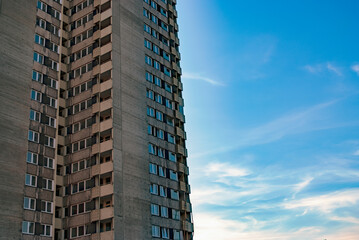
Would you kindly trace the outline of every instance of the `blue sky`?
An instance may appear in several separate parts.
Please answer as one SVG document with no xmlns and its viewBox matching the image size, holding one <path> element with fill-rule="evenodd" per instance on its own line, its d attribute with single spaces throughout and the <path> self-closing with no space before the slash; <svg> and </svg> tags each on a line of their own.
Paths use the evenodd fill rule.
<svg viewBox="0 0 359 240">
<path fill-rule="evenodd" d="M 187 0 L 178 0 L 180 36 L 184 90 L 187 142 L 189 153 L 190 179 L 195 226 L 195 240 L 282 239 L 354 240 L 359 238 L 359 35 L 358 26 L 359 18 L 359 1 L 297 1 Z"/>
</svg>

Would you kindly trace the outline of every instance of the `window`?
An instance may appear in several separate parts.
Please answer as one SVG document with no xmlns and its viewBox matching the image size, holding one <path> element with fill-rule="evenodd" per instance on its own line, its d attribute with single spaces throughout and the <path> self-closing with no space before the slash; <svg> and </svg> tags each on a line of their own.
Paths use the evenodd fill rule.
<svg viewBox="0 0 359 240">
<path fill-rule="evenodd" d="M 172 89 L 171 85 L 170 85 L 167 83 L 165 83 L 165 90 L 171 93 L 172 93 Z"/>
<path fill-rule="evenodd" d="M 38 92 L 34 90 L 31 90 L 31 99 L 36 101 L 41 102 L 42 97 L 41 99 L 41 93 Z"/>
<path fill-rule="evenodd" d="M 168 208 L 163 206 L 161 206 L 161 217 L 168 218 Z"/>
<path fill-rule="evenodd" d="M 158 46 L 154 44 L 153 45 L 153 52 L 154 52 L 159 55 L 160 54 L 160 50 Z"/>
<path fill-rule="evenodd" d="M 53 203 L 51 202 L 45 201 L 41 201 L 41 210 L 42 212 L 51 213 L 53 212 Z"/>
<path fill-rule="evenodd" d="M 150 163 L 149 166 L 149 170 L 151 174 L 155 174 L 156 176 L 157 172 L 157 165 L 156 165 L 152 163 Z"/>
<path fill-rule="evenodd" d="M 49 225 L 41 225 L 42 227 L 42 234 L 40 235 L 44 236 L 51 237 L 51 231 L 52 233 L 51 228 L 53 226 Z"/>
<path fill-rule="evenodd" d="M 160 187 L 160 196 L 163 197 L 167 197 L 167 192 L 165 187 L 161 186 Z"/>
<path fill-rule="evenodd" d="M 176 230 L 173 230 L 173 240 L 182 240 L 183 239 L 182 236 L 181 232 Z"/>
<path fill-rule="evenodd" d="M 159 206 L 155 204 L 151 204 L 151 213 L 152 215 L 159 216 Z"/>
<path fill-rule="evenodd" d="M 156 25 L 158 23 L 158 19 L 155 15 L 151 14 L 151 21 L 153 21 Z"/>
<path fill-rule="evenodd" d="M 153 1 L 151 1 L 151 7 L 157 10 L 157 3 Z"/>
<path fill-rule="evenodd" d="M 178 200 L 179 200 L 179 192 L 172 189 L 171 190 L 171 199 Z"/>
<path fill-rule="evenodd" d="M 164 149 L 160 148 L 158 148 L 158 150 L 157 155 L 162 158 L 166 157 L 165 156 L 164 151 L 165 153 Z"/>
<path fill-rule="evenodd" d="M 30 198 L 26 197 L 24 199 L 24 209 L 31 210 L 35 210 L 35 199 Z"/>
<path fill-rule="evenodd" d="M 168 142 L 175 144 L 175 139 L 173 135 L 169 133 L 167 133 L 167 138 Z"/>
<path fill-rule="evenodd" d="M 163 56 L 165 60 L 170 61 L 170 56 L 167 52 L 163 51 Z"/>
<path fill-rule="evenodd" d="M 163 121 L 163 113 L 162 112 L 156 111 L 156 119 L 160 121 Z"/>
<path fill-rule="evenodd" d="M 160 227 L 158 226 L 152 226 L 152 237 L 158 237 L 159 239 L 160 235 Z"/>
<path fill-rule="evenodd" d="M 172 109 L 173 109 L 171 101 L 169 99 L 165 99 L 165 104 L 167 108 Z"/>
<path fill-rule="evenodd" d="M 30 110 L 30 120 L 31 120 L 35 121 L 40 122 L 40 113 L 33 110 Z"/>
<path fill-rule="evenodd" d="M 54 159 L 46 157 L 44 157 L 44 167 L 46 167 L 52 169 L 54 168 Z"/>
<path fill-rule="evenodd" d="M 49 121 L 48 125 L 52 127 L 55 127 L 56 125 L 56 119 L 55 119 L 51 117 L 49 117 Z"/>
<path fill-rule="evenodd" d="M 169 160 L 175 162 L 176 162 L 176 157 L 175 153 L 169 151 L 168 154 Z"/>
<path fill-rule="evenodd" d="M 155 84 L 160 87 L 162 86 L 162 80 L 160 78 L 156 77 L 153 79 L 155 80 Z"/>
<path fill-rule="evenodd" d="M 155 101 L 161 104 L 163 103 L 163 99 L 161 95 L 156 94 L 155 100 L 157 100 Z"/>
<path fill-rule="evenodd" d="M 152 128 L 155 128 L 150 125 L 148 125 L 148 133 L 149 135 L 153 135 L 154 133 L 154 129 Z"/>
<path fill-rule="evenodd" d="M 144 25 L 144 31 L 150 34 L 151 34 L 151 27 L 145 24 Z"/>
<path fill-rule="evenodd" d="M 160 63 L 158 61 L 154 60 L 153 63 L 154 61 L 153 67 L 158 70 L 160 70 Z"/>
<path fill-rule="evenodd" d="M 151 117 L 154 117 L 155 115 L 155 110 L 153 108 L 149 107 L 147 107 L 147 115 Z"/>
<path fill-rule="evenodd" d="M 43 56 L 36 52 L 34 52 L 33 59 L 35 61 L 41 64 L 43 64 L 43 60 L 44 60 Z"/>
<path fill-rule="evenodd" d="M 39 133 L 29 130 L 28 135 L 28 140 L 34 142 L 38 143 L 39 141 Z"/>
<path fill-rule="evenodd" d="M 146 39 L 144 39 L 144 46 L 149 49 L 152 50 L 152 43 Z"/>
<path fill-rule="evenodd" d="M 25 177 L 25 185 L 29 186 L 36 187 L 36 176 L 30 175 L 31 174 L 26 174 Z"/>
<path fill-rule="evenodd" d="M 172 219 L 176 220 L 180 220 L 180 211 L 178 211 L 174 209 L 172 209 Z"/>
<path fill-rule="evenodd" d="M 161 25 L 162 29 L 165 29 L 163 30 L 168 31 L 168 25 L 161 21 Z"/>
<path fill-rule="evenodd" d="M 159 176 L 164 177 L 166 177 L 166 171 L 164 167 L 160 166 L 158 167 L 159 169 Z"/>
<path fill-rule="evenodd" d="M 55 148 L 55 139 L 51 137 L 45 136 L 45 146 L 52 147 L 50 148 Z"/>
<path fill-rule="evenodd" d="M 170 178 L 172 180 L 178 181 L 178 177 L 177 173 L 172 170 L 169 170 Z"/>
<path fill-rule="evenodd" d="M 34 71 L 32 73 L 32 80 L 40 82 L 42 82 L 43 76 L 41 73 Z"/>
<path fill-rule="evenodd" d="M 158 185 L 156 184 L 151 184 L 150 187 L 150 193 L 156 195 L 158 195 Z"/>
<path fill-rule="evenodd" d="M 34 153 L 30 152 L 27 152 L 27 156 L 26 160 L 28 163 L 37 164 L 38 159 L 38 155 Z"/>
<path fill-rule="evenodd" d="M 164 239 L 169 239 L 169 229 L 167 228 L 161 228 L 161 232 L 163 240 Z"/>
<path fill-rule="evenodd" d="M 152 35 L 154 38 L 158 38 L 158 32 L 156 30 L 152 29 Z"/>
<path fill-rule="evenodd" d="M 143 9 L 143 15 L 147 18 L 149 18 L 149 11 L 147 9 Z"/>
<path fill-rule="evenodd" d="M 53 189 L 53 180 L 47 179 L 42 179 L 42 188 L 47 190 L 52 191 Z"/>
<path fill-rule="evenodd" d="M 156 148 L 153 144 L 149 144 L 149 153 L 155 155 L 156 155 Z"/>
<path fill-rule="evenodd" d="M 36 43 L 43 46 L 45 45 L 45 39 L 42 37 L 36 34 L 35 35 L 35 43 Z"/>
<path fill-rule="evenodd" d="M 153 83 L 153 75 L 147 72 L 146 73 L 146 80 L 152 83 Z"/>
<path fill-rule="evenodd" d="M 154 100 L 154 92 L 151 90 L 147 90 L 147 98 L 149 98 L 153 100 Z"/>
<path fill-rule="evenodd" d="M 161 139 L 164 139 L 164 131 L 160 129 L 157 129 L 157 137 Z"/>
<path fill-rule="evenodd" d="M 171 73 L 169 69 L 165 66 L 163 66 L 164 72 L 164 74 L 170 77 L 171 77 Z"/>
<path fill-rule="evenodd" d="M 27 234 L 34 234 L 35 224 L 32 222 L 23 221 L 22 224 L 22 233 Z"/>
<path fill-rule="evenodd" d="M 148 65 L 152 66 L 152 58 L 150 58 L 150 57 L 146 55 L 145 57 L 145 61 Z"/>
<path fill-rule="evenodd" d="M 160 10 L 161 14 L 165 16 L 166 18 L 168 16 L 167 13 L 168 12 L 161 7 Z"/>
</svg>

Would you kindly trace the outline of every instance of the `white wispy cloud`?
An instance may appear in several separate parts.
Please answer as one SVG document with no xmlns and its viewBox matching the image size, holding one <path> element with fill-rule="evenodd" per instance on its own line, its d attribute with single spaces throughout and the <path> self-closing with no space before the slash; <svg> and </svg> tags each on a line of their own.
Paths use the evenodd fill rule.
<svg viewBox="0 0 359 240">
<path fill-rule="evenodd" d="M 294 191 L 295 191 L 292 197 L 293 198 L 295 198 L 296 194 L 298 194 L 300 192 L 309 185 L 314 178 L 312 177 L 308 177 L 310 178 L 307 178 L 303 181 L 299 183 L 294 186 Z"/>
<path fill-rule="evenodd" d="M 301 208 L 313 210 L 317 210 L 325 213 L 329 213 L 339 208 L 351 206 L 355 205 L 359 200 L 359 189 L 351 189 L 349 190 L 344 190 L 322 195 L 304 198 L 296 200 L 288 201 L 283 204 L 286 209 L 299 209 Z"/>
<path fill-rule="evenodd" d="M 355 64 L 351 66 L 351 69 L 359 75 L 359 64 Z"/>
<path fill-rule="evenodd" d="M 304 68 L 307 71 L 313 74 L 318 74 L 324 72 L 331 72 L 338 76 L 343 76 L 342 70 L 337 66 L 332 63 L 328 62 L 327 63 L 323 63 L 311 65 L 305 65 Z"/>
<path fill-rule="evenodd" d="M 359 150 L 356 150 L 353 154 L 353 155 L 358 156 L 359 156 Z"/>
<path fill-rule="evenodd" d="M 326 67 L 327 67 L 328 70 L 334 73 L 339 76 L 342 76 L 343 75 L 340 69 L 338 68 L 340 67 L 335 66 L 331 63 L 327 63 Z"/>
<path fill-rule="evenodd" d="M 322 124 L 318 124 L 318 120 L 323 118 L 322 110 L 323 110 L 335 104 L 339 100 L 330 101 L 315 105 L 304 110 L 291 113 L 285 115 L 260 126 L 236 134 L 232 134 L 237 139 L 229 141 L 231 142 L 222 147 L 199 153 L 194 153 L 190 156 L 193 158 L 203 157 L 203 156 L 231 151 L 238 148 L 267 143 L 276 141 L 288 135 L 304 132 L 322 129 L 330 128 L 333 126 L 326 126 Z"/>
<path fill-rule="evenodd" d="M 192 73 L 183 73 L 182 78 L 183 79 L 198 80 L 203 81 L 215 86 L 225 86 L 225 84 L 221 82 L 215 80 L 211 78 L 204 76 L 200 74 Z"/>
<path fill-rule="evenodd" d="M 217 177 L 241 177 L 249 175 L 251 173 L 246 169 L 237 167 L 229 163 L 213 163 L 215 162 L 211 163 L 206 167 L 207 173 L 208 174 L 212 176 L 215 175 L 217 175 Z"/>
</svg>

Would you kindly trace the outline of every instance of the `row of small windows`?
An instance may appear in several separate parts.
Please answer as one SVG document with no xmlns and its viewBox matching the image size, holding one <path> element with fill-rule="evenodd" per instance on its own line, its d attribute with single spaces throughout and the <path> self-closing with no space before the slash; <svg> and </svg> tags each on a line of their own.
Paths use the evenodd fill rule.
<svg viewBox="0 0 359 240">
<path fill-rule="evenodd" d="M 151 50 L 158 55 L 162 56 L 165 60 L 170 61 L 170 54 L 165 51 L 157 46 L 158 45 L 154 44 L 148 40 L 146 39 L 144 39 L 144 46 L 149 49 Z"/>
<path fill-rule="evenodd" d="M 75 45 L 93 36 L 93 32 L 94 32 L 93 28 L 92 28 L 88 30 L 83 32 L 80 34 L 71 38 L 70 43 L 71 46 Z"/>
<path fill-rule="evenodd" d="M 93 186 L 93 180 L 91 179 L 89 180 L 87 180 L 72 184 L 71 187 L 71 193 L 73 194 L 81 192 L 92 188 Z"/>
<path fill-rule="evenodd" d="M 152 228 L 152 237 L 165 239 L 182 240 L 183 240 L 182 232 L 173 229 L 169 229 L 164 227 L 156 226 L 153 225 Z"/>
<path fill-rule="evenodd" d="M 52 236 L 52 226 L 50 225 L 43 225 L 39 223 L 30 222 L 26 221 L 23 221 L 22 224 L 22 233 L 25 234 L 29 234 L 33 235 L 35 234 L 43 236 L 50 237 Z M 37 225 L 40 227 L 35 227 Z"/>
<path fill-rule="evenodd" d="M 146 72 L 146 80 L 149 82 L 153 83 L 158 86 L 164 89 L 168 92 L 172 93 L 172 86 L 158 77 L 148 72 Z"/>
<path fill-rule="evenodd" d="M 144 0 L 144 2 L 146 2 L 148 4 L 154 9 L 160 12 L 163 16 L 168 17 L 168 15 L 167 11 L 156 3 L 156 2 L 148 0 Z M 167 0 L 162 0 L 163 2 L 167 4 Z"/>
<path fill-rule="evenodd" d="M 46 190 L 53 191 L 54 184 L 53 180 L 49 179 L 47 179 L 35 176 L 30 174 L 26 174 L 25 177 L 25 185 L 27 186 L 34 187 L 38 187 Z"/>
<path fill-rule="evenodd" d="M 147 64 L 152 67 L 162 72 L 166 75 L 170 77 L 171 77 L 171 72 L 169 68 L 168 68 L 164 65 L 155 60 L 150 57 L 146 55 L 145 58 L 145 60 L 146 64 Z"/>
<path fill-rule="evenodd" d="M 59 51 L 58 45 L 57 45 L 53 43 L 49 40 L 44 38 L 37 34 L 35 34 L 35 43 L 36 43 L 49 49 L 54 52 L 59 53 L 58 51 Z"/>
<path fill-rule="evenodd" d="M 30 130 L 28 132 L 28 140 L 32 142 L 39 143 L 40 143 L 40 134 L 37 132 Z M 44 142 L 44 145 L 53 148 L 55 148 L 55 139 L 51 137 L 44 135 L 43 134 L 43 138 L 42 142 Z"/>
<path fill-rule="evenodd" d="M 71 15 L 72 15 L 84 9 L 90 5 L 93 4 L 94 0 L 86 0 L 84 1 L 79 4 L 78 4 L 71 9 Z"/>
<path fill-rule="evenodd" d="M 171 134 L 151 125 L 148 125 L 148 134 L 158 138 L 166 141 L 170 143 L 175 144 L 175 139 L 174 135 Z"/>
<path fill-rule="evenodd" d="M 80 85 L 73 87 L 69 89 L 68 88 L 67 94 L 68 92 L 68 97 L 73 97 L 92 88 L 93 84 L 93 80 L 92 80 L 85 82 Z"/>
<path fill-rule="evenodd" d="M 31 109 L 30 112 L 30 120 L 31 120 L 43 123 L 55 128 L 56 126 L 56 119 L 51 117 L 49 117 L 42 113 L 40 113 Z"/>
<path fill-rule="evenodd" d="M 32 198 L 26 197 L 24 199 L 24 209 L 35 211 L 36 210 L 47 213 L 53 213 L 53 202 L 38 200 Z"/>
<path fill-rule="evenodd" d="M 155 15 L 151 13 L 151 12 L 144 8 L 143 11 L 143 15 L 159 26 L 164 30 L 168 32 L 169 28 L 168 25 L 161 20 Z M 167 12 L 166 13 L 167 15 Z"/>
<path fill-rule="evenodd" d="M 151 214 L 154 216 L 159 216 L 164 218 L 168 218 L 176 220 L 180 220 L 180 211 L 173 209 L 162 206 L 157 205 L 155 204 L 151 204 Z"/>
<path fill-rule="evenodd" d="M 163 105 L 172 110 L 173 108 L 173 103 L 168 99 L 159 94 L 158 94 L 151 90 L 147 89 L 146 92 L 147 99 L 148 98 L 154 101 L 155 101 L 160 104 Z"/>
<path fill-rule="evenodd" d="M 53 17 L 59 20 L 61 19 L 61 15 L 60 12 L 59 12 L 52 7 L 38 0 L 37 3 L 37 8 L 49 14 Z"/>
<path fill-rule="evenodd" d="M 144 31 L 151 35 L 153 37 L 157 39 L 167 46 L 169 46 L 169 40 L 161 34 L 157 32 L 157 31 L 146 24 L 144 24 Z"/>
<path fill-rule="evenodd" d="M 94 140 L 91 139 L 93 138 L 89 138 L 73 143 L 72 144 L 67 146 L 67 152 L 65 153 L 69 154 L 77 152 L 92 146 Z"/>
<path fill-rule="evenodd" d="M 57 36 L 60 36 L 60 32 L 59 28 L 49 22 L 48 22 L 45 20 L 38 17 L 36 19 L 36 25 L 44 29 Z"/>
<path fill-rule="evenodd" d="M 38 154 L 31 152 L 27 152 L 27 154 L 26 161 L 29 163 L 41 166 L 52 169 L 54 169 L 54 159 L 50 158 L 51 157 L 41 156 L 41 158 Z"/>
<path fill-rule="evenodd" d="M 81 75 L 85 74 L 87 72 L 91 71 L 93 68 L 93 63 L 91 62 L 89 63 L 88 63 L 74 70 L 69 73 L 69 78 L 72 79 L 80 76 Z"/>
<path fill-rule="evenodd" d="M 166 167 L 161 166 L 151 163 L 149 165 L 149 172 L 152 174 L 157 175 L 161 177 L 168 178 L 175 181 L 178 181 L 178 174 L 174 171 L 170 169 L 164 168 Z"/>
<path fill-rule="evenodd" d="M 51 78 L 46 75 L 33 70 L 32 75 L 32 80 L 36 81 L 51 87 L 55 89 L 57 89 L 57 81 Z"/>
<path fill-rule="evenodd" d="M 93 97 L 86 100 L 72 106 L 68 108 L 68 115 L 71 115 L 76 114 L 87 109 L 97 102 L 97 98 L 95 97 Z"/>
<path fill-rule="evenodd" d="M 72 134 L 78 132 L 82 130 L 90 127 L 96 122 L 96 118 L 95 117 L 91 117 L 91 118 L 84 119 L 71 125 L 67 127 L 67 134 Z"/>
<path fill-rule="evenodd" d="M 36 90 L 31 90 L 31 99 L 35 101 L 43 103 L 55 108 L 57 107 L 57 100 L 51 97 L 49 97 L 42 93 L 35 91 Z"/>
<path fill-rule="evenodd" d="M 179 200 L 179 192 L 169 188 L 167 188 L 163 186 L 152 183 L 150 186 L 150 193 L 154 195 L 157 195 L 162 197 L 169 198 L 175 200 Z"/>
<path fill-rule="evenodd" d="M 164 114 L 160 111 L 154 109 L 154 108 L 147 106 L 147 115 L 150 117 L 156 118 L 159 121 L 164 122 L 171 126 L 174 126 L 174 122 L 173 118 L 169 117 L 168 115 Z"/>
<path fill-rule="evenodd" d="M 83 49 L 76 52 L 70 55 L 69 59 L 70 63 L 71 63 L 84 57 L 92 53 L 93 51 L 93 47 L 91 44 L 90 46 L 83 48 Z"/>
<path fill-rule="evenodd" d="M 149 144 L 149 148 L 148 150 L 150 154 L 169 160 L 173 162 L 175 162 L 177 161 L 176 154 L 172 152 L 154 145 L 150 143 Z"/>
<path fill-rule="evenodd" d="M 58 63 L 56 61 L 52 60 L 51 59 L 36 52 L 34 52 L 33 57 L 33 59 L 34 61 L 51 68 L 52 69 L 56 71 L 58 71 Z"/>
<path fill-rule="evenodd" d="M 75 29 L 83 25 L 85 25 L 85 24 L 93 19 L 94 14 L 92 12 L 87 15 L 79 19 L 78 20 L 71 23 L 71 27 L 70 31 Z"/>
</svg>

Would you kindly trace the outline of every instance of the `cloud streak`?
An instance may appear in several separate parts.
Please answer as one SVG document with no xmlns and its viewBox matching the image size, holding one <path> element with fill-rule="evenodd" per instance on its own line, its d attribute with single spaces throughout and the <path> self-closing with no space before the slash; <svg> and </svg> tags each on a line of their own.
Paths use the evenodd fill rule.
<svg viewBox="0 0 359 240">
<path fill-rule="evenodd" d="M 358 77 L 359 75 L 359 64 L 356 64 L 351 66 L 352 72 L 353 70 L 356 74 L 357 72 Z"/>
<path fill-rule="evenodd" d="M 221 82 L 215 80 L 211 78 L 206 77 L 199 74 L 193 73 L 183 73 L 182 78 L 182 79 L 197 80 L 203 81 L 210 84 L 214 86 L 225 86 L 225 84 Z"/>
<path fill-rule="evenodd" d="M 321 111 L 326 109 L 338 102 L 340 100 L 333 100 L 319 104 L 318 104 L 304 110 L 293 113 L 287 114 L 272 121 L 262 125 L 237 134 L 236 139 L 241 139 L 238 141 L 233 141 L 225 146 L 208 151 L 191 155 L 192 158 L 197 158 L 209 155 L 231 151 L 239 148 L 268 143 L 271 142 L 276 141 L 288 135 L 304 132 L 328 128 L 333 126 L 325 126 L 318 124 L 318 120 L 323 118 L 323 115 Z"/>
</svg>

